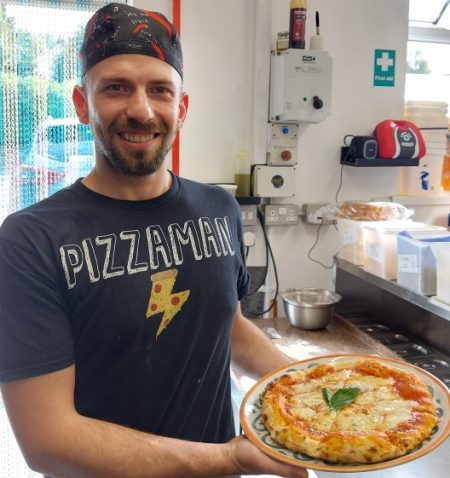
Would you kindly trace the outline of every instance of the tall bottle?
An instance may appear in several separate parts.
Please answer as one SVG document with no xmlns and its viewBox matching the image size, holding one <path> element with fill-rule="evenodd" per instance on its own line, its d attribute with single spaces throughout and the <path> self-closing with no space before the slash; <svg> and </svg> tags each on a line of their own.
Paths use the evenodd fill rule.
<svg viewBox="0 0 450 478">
<path fill-rule="evenodd" d="M 305 47 L 305 40 L 306 18 L 307 0 L 291 0 L 290 7 L 289 41 L 289 48 L 304 49 Z"/>
<path fill-rule="evenodd" d="M 250 196 L 251 188 L 251 158 L 249 150 L 241 149 L 243 150 L 239 150 L 235 156 L 235 182 L 237 186 L 236 197 L 246 197 Z"/>
</svg>

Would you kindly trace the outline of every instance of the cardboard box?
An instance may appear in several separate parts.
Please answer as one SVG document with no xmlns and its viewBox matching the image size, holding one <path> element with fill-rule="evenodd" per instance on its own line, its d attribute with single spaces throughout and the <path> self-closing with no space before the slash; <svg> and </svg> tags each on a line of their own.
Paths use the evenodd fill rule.
<svg viewBox="0 0 450 478">
<path fill-rule="evenodd" d="M 430 296 L 436 294 L 437 280 L 436 249 L 443 247 L 450 251 L 450 233 L 447 231 L 437 231 L 433 232 L 417 230 L 419 231 L 402 231 L 397 236 L 398 253 L 397 260 L 397 280 L 399 284 L 420 294 Z"/>
<path fill-rule="evenodd" d="M 440 248 L 436 250 L 436 266 L 437 274 L 436 297 L 437 300 L 443 302 L 448 305 L 450 305 L 450 248 Z"/>
</svg>

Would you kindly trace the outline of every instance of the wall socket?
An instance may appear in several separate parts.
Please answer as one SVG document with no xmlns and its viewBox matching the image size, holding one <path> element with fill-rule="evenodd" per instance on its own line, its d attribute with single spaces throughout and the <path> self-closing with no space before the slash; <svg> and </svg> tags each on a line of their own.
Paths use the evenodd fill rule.
<svg viewBox="0 0 450 478">
<path fill-rule="evenodd" d="M 302 215 L 303 219 L 306 224 L 329 225 L 336 224 L 336 220 L 324 218 L 322 213 L 321 208 L 327 206 L 327 203 L 317 203 L 315 204 L 304 204 L 302 207 Z"/>
<path fill-rule="evenodd" d="M 269 205 L 265 205 L 264 208 L 265 226 L 285 226 L 294 225 L 298 223 L 299 217 L 299 207 L 294 204 L 273 204 Z"/>
</svg>

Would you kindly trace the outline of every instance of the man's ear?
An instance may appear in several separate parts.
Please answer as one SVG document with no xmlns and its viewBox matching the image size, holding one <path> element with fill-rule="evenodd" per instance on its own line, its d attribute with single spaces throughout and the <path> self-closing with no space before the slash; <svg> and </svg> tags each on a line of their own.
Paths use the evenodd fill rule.
<svg viewBox="0 0 450 478">
<path fill-rule="evenodd" d="M 75 108 L 76 113 L 79 120 L 82 124 L 89 124 L 88 102 L 84 91 L 82 87 L 78 85 L 76 85 L 73 90 L 72 98 Z"/>
<path fill-rule="evenodd" d="M 179 104 L 178 130 L 179 128 L 180 130 L 182 126 L 186 117 L 189 103 L 189 97 L 187 93 L 182 92 Z"/>
</svg>

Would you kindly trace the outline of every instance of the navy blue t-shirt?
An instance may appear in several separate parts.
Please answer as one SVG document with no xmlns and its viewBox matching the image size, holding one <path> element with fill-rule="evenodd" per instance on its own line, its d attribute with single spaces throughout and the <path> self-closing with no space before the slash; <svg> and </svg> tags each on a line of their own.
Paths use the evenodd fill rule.
<svg viewBox="0 0 450 478">
<path fill-rule="evenodd" d="M 160 435 L 207 442 L 225 442 L 234 435 L 230 393 L 230 334 L 237 303 L 248 291 L 249 277 L 245 267 L 240 210 L 234 198 L 219 187 L 201 184 L 174 176 L 170 191 L 155 199 L 143 201 L 116 200 L 95 193 L 84 186 L 81 181 L 28 208 L 9 216 L 0 229 L 0 381 L 12 381 L 55 371 L 76 364 L 75 403 L 78 413 Z"/>
</svg>

